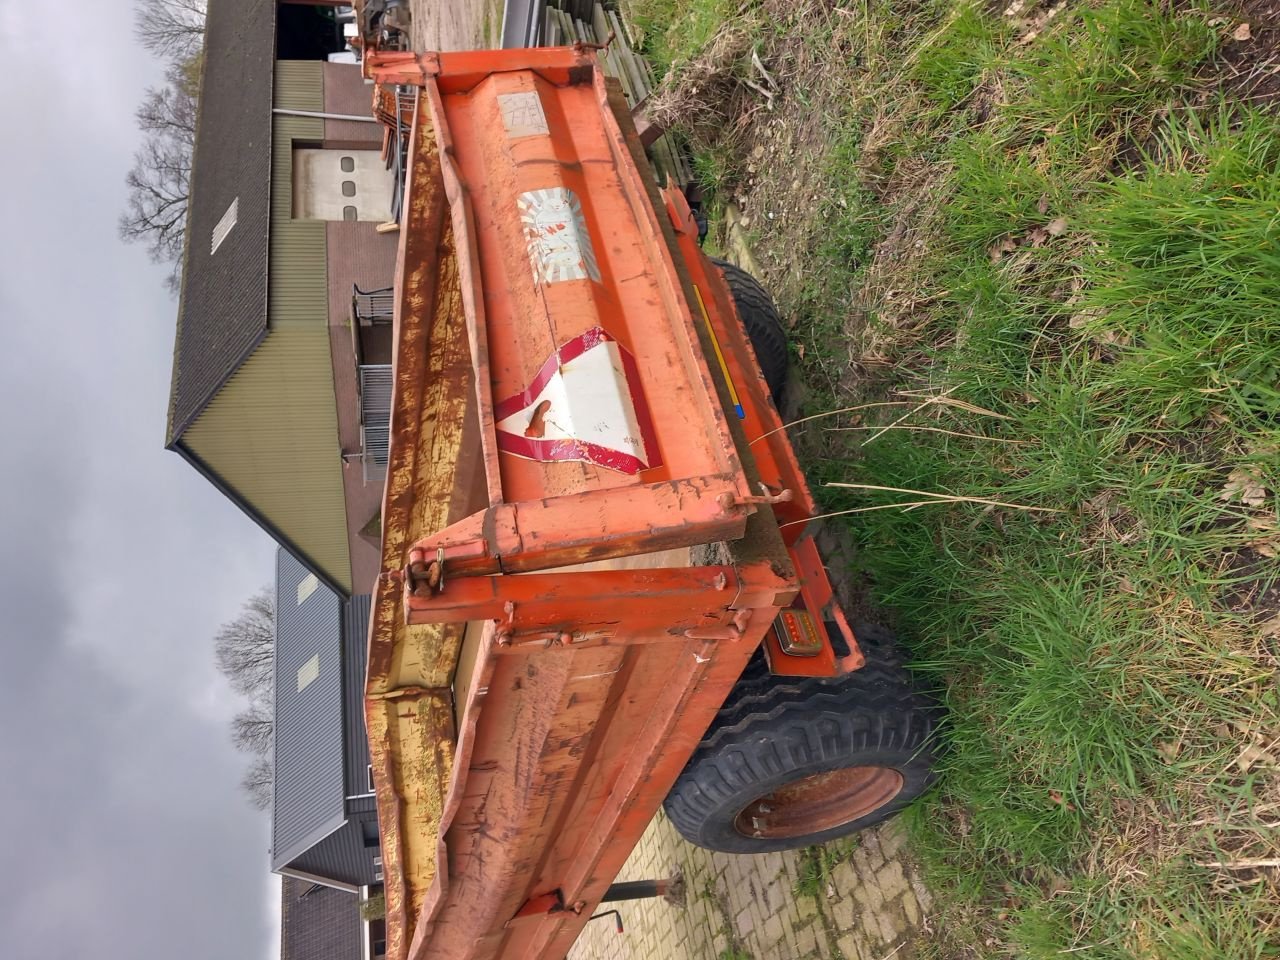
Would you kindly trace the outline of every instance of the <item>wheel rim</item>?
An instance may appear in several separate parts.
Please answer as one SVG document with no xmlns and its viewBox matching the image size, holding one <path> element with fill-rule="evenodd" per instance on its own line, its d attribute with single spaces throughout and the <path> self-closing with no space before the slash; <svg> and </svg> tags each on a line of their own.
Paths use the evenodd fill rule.
<svg viewBox="0 0 1280 960">
<path fill-rule="evenodd" d="M 808 776 L 790 783 L 751 802 L 735 817 L 734 826 L 743 836 L 767 839 L 783 839 L 824 832 L 862 818 L 883 806 L 899 794 L 905 781 L 896 769 L 877 766 L 854 766 Z"/>
</svg>

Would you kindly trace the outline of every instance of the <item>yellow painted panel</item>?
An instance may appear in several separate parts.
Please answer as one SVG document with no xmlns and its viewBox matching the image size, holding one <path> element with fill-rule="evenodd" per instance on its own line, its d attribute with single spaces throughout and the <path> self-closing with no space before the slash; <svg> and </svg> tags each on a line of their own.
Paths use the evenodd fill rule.
<svg viewBox="0 0 1280 960">
<path fill-rule="evenodd" d="M 273 100 L 275 107 L 319 112 L 323 110 L 323 66 L 321 61 L 302 61 L 278 60 L 275 66 Z"/>
<path fill-rule="evenodd" d="M 314 146 L 324 141 L 324 125 L 323 120 L 276 115 L 273 119 L 271 210 L 273 225 L 290 220 L 292 213 L 293 152 L 295 144 L 301 146 Z M 323 236 L 323 224 L 313 223 L 319 230 Z"/>
<path fill-rule="evenodd" d="M 317 563 L 336 582 L 350 592 L 351 574 L 328 331 L 322 311 L 311 325 L 288 324 L 275 328 L 184 434 L 184 442 L 232 488 Z"/>
</svg>

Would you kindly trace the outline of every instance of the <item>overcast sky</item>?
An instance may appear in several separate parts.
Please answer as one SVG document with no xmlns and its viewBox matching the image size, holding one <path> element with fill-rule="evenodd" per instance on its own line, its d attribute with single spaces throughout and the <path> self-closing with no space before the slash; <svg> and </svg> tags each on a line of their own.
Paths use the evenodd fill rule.
<svg viewBox="0 0 1280 960">
<path fill-rule="evenodd" d="M 138 141 L 131 113 L 160 70 L 133 42 L 127 0 L 66 0 L 58 4 L 0 0 L 0 165 L 4 196 L 0 249 L 0 408 L 3 497 L 0 501 L 1 723 L 0 957 L 82 960 L 230 960 L 277 955 L 267 815 L 251 810 L 237 787 L 246 759 L 230 748 L 226 722 L 239 706 L 213 667 L 210 636 L 249 594 L 272 578 L 273 544 L 181 458 L 162 449 L 176 306 L 141 248 L 121 245 L 114 228 L 125 197 L 122 181 Z"/>
</svg>

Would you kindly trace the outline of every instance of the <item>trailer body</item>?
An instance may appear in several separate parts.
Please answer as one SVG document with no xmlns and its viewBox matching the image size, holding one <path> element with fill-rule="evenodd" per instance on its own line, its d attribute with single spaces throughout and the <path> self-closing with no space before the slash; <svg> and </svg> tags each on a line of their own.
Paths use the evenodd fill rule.
<svg viewBox="0 0 1280 960">
<path fill-rule="evenodd" d="M 720 271 L 700 251 L 696 223 L 681 192 L 654 184 L 623 99 L 602 74 L 593 51 L 581 47 L 444 54 L 369 52 L 365 65 L 408 138 L 395 298 L 391 444 L 382 519 L 383 573 L 376 587 L 369 639 L 366 716 L 378 805 L 387 902 L 388 955 L 399 960 L 553 960 L 564 956 L 654 815 L 752 655 L 763 642 L 775 672 L 825 676 L 858 669 L 862 655 L 837 605 L 806 524 L 815 507 Z M 847 643 L 839 655 L 820 628 L 833 616 Z"/>
</svg>

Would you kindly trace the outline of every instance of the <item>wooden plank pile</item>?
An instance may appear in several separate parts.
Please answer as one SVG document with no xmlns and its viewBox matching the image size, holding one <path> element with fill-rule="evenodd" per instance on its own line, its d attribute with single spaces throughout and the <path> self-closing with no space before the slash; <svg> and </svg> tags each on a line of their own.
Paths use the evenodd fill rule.
<svg viewBox="0 0 1280 960">
<path fill-rule="evenodd" d="M 651 94 L 655 83 L 652 72 L 644 57 L 635 53 L 632 38 L 612 2 L 597 0 L 548 0 L 540 43 L 545 46 L 568 45 L 577 42 L 600 44 L 610 43 L 608 49 L 599 52 L 606 74 L 619 80 L 629 105 L 633 108 Z M 663 136 L 648 149 L 661 185 L 669 175 L 681 187 L 693 181 L 693 172 L 688 159 L 671 137 Z"/>
</svg>

